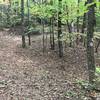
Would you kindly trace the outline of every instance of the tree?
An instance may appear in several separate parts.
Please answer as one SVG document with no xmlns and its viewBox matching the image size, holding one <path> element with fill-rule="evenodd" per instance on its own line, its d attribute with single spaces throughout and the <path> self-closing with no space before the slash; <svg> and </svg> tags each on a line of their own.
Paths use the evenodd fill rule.
<svg viewBox="0 0 100 100">
<path fill-rule="evenodd" d="M 27 7 L 28 19 L 28 26 L 30 26 L 30 0 L 27 0 Z M 29 45 L 31 45 L 31 37 L 29 33 L 28 35 L 29 41 Z"/>
<path fill-rule="evenodd" d="M 87 14 L 88 21 L 87 26 L 87 59 L 88 63 L 89 77 L 89 82 L 92 83 L 93 83 L 95 76 L 95 65 L 94 52 L 93 39 L 93 34 L 94 36 L 93 32 L 94 34 L 95 19 L 95 8 L 94 10 L 95 6 L 96 5 L 92 4 L 94 0 L 88 0 L 88 6 L 89 4 L 88 10 L 89 10 Z M 89 5 L 90 4 L 92 5 Z"/>
<path fill-rule="evenodd" d="M 61 39 L 62 31 L 61 27 L 62 29 L 61 24 L 62 24 L 61 21 L 61 10 L 62 0 L 59 0 L 58 9 L 59 7 L 58 12 L 58 41 L 59 53 L 59 57 L 62 57 L 63 55 L 63 45 Z"/>
<path fill-rule="evenodd" d="M 83 20 L 82 29 L 81 33 L 84 33 L 84 30 L 86 26 L 86 13 L 84 13 Z M 88 5 L 87 4 L 87 2 L 85 2 L 84 6 Z"/>
<path fill-rule="evenodd" d="M 54 18 L 52 18 L 54 17 L 50 18 L 50 40 L 51 50 L 54 50 L 55 48 L 55 47 L 54 34 L 54 22 L 53 24 Z"/>
<path fill-rule="evenodd" d="M 79 32 L 79 19 L 80 17 L 78 15 L 77 20 L 77 32 Z M 78 0 L 78 9 L 79 7 L 80 0 Z M 77 11 L 77 14 L 79 14 L 79 8 Z"/>
<path fill-rule="evenodd" d="M 22 29 L 23 29 L 22 32 L 23 30 L 22 37 L 22 47 L 25 48 L 26 46 L 25 40 L 24 29 L 24 0 L 21 0 L 21 17 Z"/>
</svg>

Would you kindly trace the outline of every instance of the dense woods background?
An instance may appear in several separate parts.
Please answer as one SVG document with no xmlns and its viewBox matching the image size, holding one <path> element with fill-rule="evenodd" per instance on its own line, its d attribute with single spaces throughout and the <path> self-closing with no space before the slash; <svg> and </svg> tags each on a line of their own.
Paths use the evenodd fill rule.
<svg viewBox="0 0 100 100">
<path fill-rule="evenodd" d="M 0 73 L 1 71 L 0 78 L 0 100 L 42 100 L 100 100 L 100 0 L 0 0 L 0 46 L 1 50 L 0 53 Z"/>
</svg>

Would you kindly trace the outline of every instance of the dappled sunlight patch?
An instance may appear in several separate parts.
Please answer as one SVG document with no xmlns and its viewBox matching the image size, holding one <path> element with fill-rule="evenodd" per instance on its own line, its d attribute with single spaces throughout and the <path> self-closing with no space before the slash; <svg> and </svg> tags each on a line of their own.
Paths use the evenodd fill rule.
<svg viewBox="0 0 100 100">
<path fill-rule="evenodd" d="M 19 37 L 13 37 L 12 40 L 17 42 L 21 42 L 21 38 Z"/>
<path fill-rule="evenodd" d="M 20 63 L 32 63 L 33 61 L 28 58 L 20 57 L 17 61 Z"/>
</svg>

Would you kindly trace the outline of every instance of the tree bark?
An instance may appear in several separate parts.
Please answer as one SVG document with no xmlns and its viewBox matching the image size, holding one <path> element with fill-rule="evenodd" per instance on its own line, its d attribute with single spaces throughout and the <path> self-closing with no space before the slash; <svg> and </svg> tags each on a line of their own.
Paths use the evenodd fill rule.
<svg viewBox="0 0 100 100">
<path fill-rule="evenodd" d="M 97 39 L 97 43 L 95 51 L 97 54 L 98 50 L 100 43 L 100 39 Z"/>
<path fill-rule="evenodd" d="M 24 0 L 21 0 L 21 18 L 22 28 L 23 26 L 22 30 L 23 29 L 22 31 L 24 32 Z M 26 46 L 25 40 L 25 36 L 23 32 L 22 37 L 22 47 L 25 48 Z"/>
<path fill-rule="evenodd" d="M 80 17 L 78 15 L 77 20 L 77 31 L 79 34 L 79 19 Z M 79 6 L 80 0 L 78 0 L 78 7 L 77 14 L 79 14 Z"/>
<path fill-rule="evenodd" d="M 63 0 L 59 0 L 59 4 L 58 7 L 59 5 L 58 18 L 58 41 L 59 53 L 59 57 L 63 57 L 63 45 L 61 40 L 62 30 L 62 28 L 61 30 L 62 26 L 61 23 L 62 25 L 61 20 L 61 7 L 60 9 L 62 1 Z"/>
<path fill-rule="evenodd" d="M 82 30 L 81 32 L 84 33 L 84 29 L 86 26 L 86 13 L 84 13 L 83 19 Z M 86 7 L 87 3 L 86 1 L 84 5 L 85 5 Z"/>
<path fill-rule="evenodd" d="M 67 25 L 69 34 L 70 38 L 69 36 L 70 40 L 69 46 L 72 47 L 72 40 L 70 35 L 72 34 L 72 27 L 71 23 L 73 23 L 68 21 L 70 20 L 67 20 Z M 67 16 L 68 17 L 69 17 L 68 6 L 66 6 Z"/>
<path fill-rule="evenodd" d="M 55 45 L 54 36 L 54 29 L 53 22 L 53 18 L 51 18 L 50 21 L 50 41 L 51 49 L 54 50 L 55 49 Z"/>
<path fill-rule="evenodd" d="M 68 19 L 67 22 L 67 23 L 69 34 L 70 35 L 72 34 L 72 28 L 71 23 L 68 22 Z M 72 47 L 72 41 L 71 36 L 70 37 L 69 36 L 70 40 L 69 46 Z"/>
<path fill-rule="evenodd" d="M 27 0 L 27 6 L 28 10 L 27 8 L 28 16 L 28 26 L 31 26 L 30 25 L 30 8 L 29 10 L 30 4 L 30 0 Z M 31 38 L 30 34 L 28 34 L 29 44 L 30 46 L 31 44 Z M 29 28 L 30 28 L 31 27 L 29 27 Z"/>
<path fill-rule="evenodd" d="M 41 19 L 42 30 L 43 38 L 42 36 L 43 46 L 43 54 L 45 51 L 45 40 L 44 27 L 44 19 Z"/>
<path fill-rule="evenodd" d="M 22 37 L 22 47 L 25 48 L 26 46 L 25 40 L 25 36 L 23 34 Z"/>
<path fill-rule="evenodd" d="M 94 5 L 92 5 L 88 7 L 88 11 L 89 10 L 87 14 L 88 21 L 87 26 L 87 60 L 88 64 L 89 78 L 89 82 L 92 84 L 94 82 L 95 76 L 95 64 L 94 51 L 93 38 L 94 29 L 95 23 L 95 14 Z M 93 3 L 93 0 L 88 0 L 88 4 Z"/>
<path fill-rule="evenodd" d="M 24 0 L 21 0 L 21 21 L 23 24 L 24 18 Z"/>
<path fill-rule="evenodd" d="M 84 13 L 83 20 L 82 28 L 81 33 L 83 33 L 84 34 L 86 26 L 86 13 Z M 79 41 L 83 42 L 83 40 L 85 44 L 84 38 L 85 37 L 81 36 L 81 40 Z M 86 1 L 84 5 L 85 5 L 86 7 L 87 3 Z"/>
</svg>

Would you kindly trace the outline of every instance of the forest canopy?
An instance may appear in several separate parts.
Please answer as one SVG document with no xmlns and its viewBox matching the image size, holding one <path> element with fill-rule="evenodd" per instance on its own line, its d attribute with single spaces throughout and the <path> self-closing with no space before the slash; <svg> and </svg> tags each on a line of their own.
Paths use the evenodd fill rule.
<svg viewBox="0 0 100 100">
<path fill-rule="evenodd" d="M 0 0 L 0 69 L 2 77 L 0 75 L 0 79 L 6 77 L 8 83 L 4 83 L 7 81 L 0 82 L 0 89 L 6 86 L 10 88 L 12 93 L 8 95 L 20 98 L 21 95 L 24 99 L 30 98 L 27 100 L 63 100 L 67 99 L 76 100 L 94 100 L 98 99 L 98 90 L 100 93 L 100 0 Z M 17 90 L 18 88 L 18 92 L 15 91 L 15 86 Z M 28 94 L 30 92 L 31 96 Z M 22 100 L 21 98 L 17 100 Z M 9 82 L 11 85 L 10 87 Z"/>
</svg>

